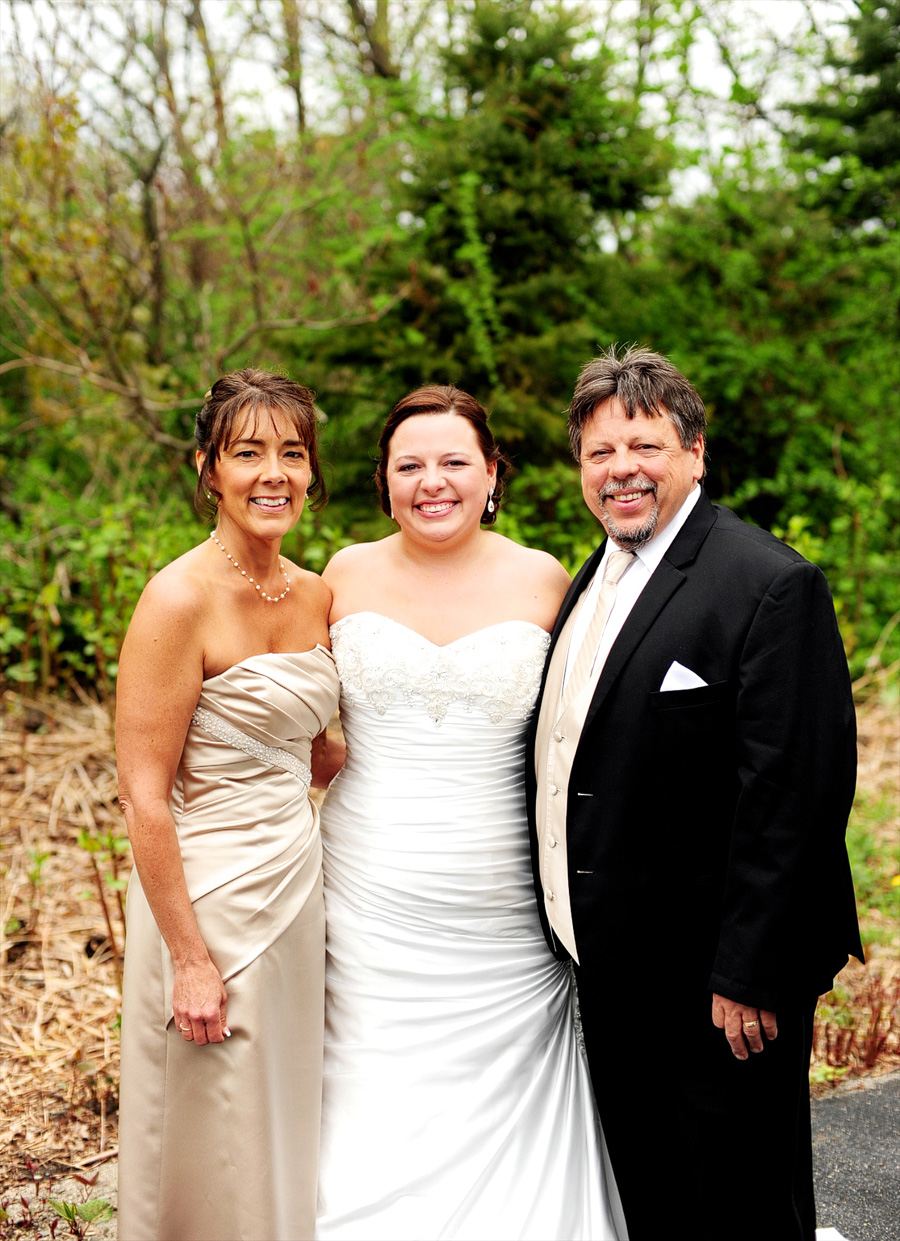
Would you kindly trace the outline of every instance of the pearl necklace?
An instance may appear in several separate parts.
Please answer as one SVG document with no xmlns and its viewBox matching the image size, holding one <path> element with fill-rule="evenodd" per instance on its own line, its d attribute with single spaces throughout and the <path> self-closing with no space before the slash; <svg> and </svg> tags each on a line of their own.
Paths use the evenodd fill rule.
<svg viewBox="0 0 900 1241">
<path fill-rule="evenodd" d="M 277 603 L 283 600 L 291 590 L 289 577 L 279 556 L 279 567 L 287 588 L 278 596 L 271 596 L 264 591 L 259 584 L 255 582 L 253 577 L 248 574 L 230 554 L 216 536 L 214 531 L 210 531 L 210 537 L 222 551 L 234 566 L 249 582 L 255 586 L 256 591 L 260 593 L 262 599 L 268 602 Z"/>
</svg>

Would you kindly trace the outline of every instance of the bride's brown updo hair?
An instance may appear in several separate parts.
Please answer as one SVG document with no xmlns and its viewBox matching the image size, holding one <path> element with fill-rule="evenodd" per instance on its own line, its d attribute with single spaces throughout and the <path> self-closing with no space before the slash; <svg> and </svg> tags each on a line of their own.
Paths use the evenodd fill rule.
<svg viewBox="0 0 900 1241">
<path fill-rule="evenodd" d="M 379 457 L 375 473 L 375 479 L 382 508 L 387 516 L 391 516 L 391 506 L 386 474 L 390 442 L 398 426 L 409 417 L 423 415 L 455 414 L 468 420 L 473 427 L 486 464 L 496 463 L 497 471 L 495 488 L 493 494 L 494 512 L 488 512 L 487 497 L 481 519 L 482 524 L 489 525 L 495 521 L 504 492 L 503 477 L 512 466 L 499 447 L 488 424 L 488 415 L 484 408 L 474 397 L 451 385 L 441 386 L 434 385 L 420 388 L 408 394 L 399 401 L 387 419 L 378 442 Z"/>
<path fill-rule="evenodd" d="M 221 377 L 212 385 L 196 418 L 195 437 L 198 449 L 205 455 L 193 501 L 199 516 L 210 519 L 215 516 L 220 495 L 211 480 L 211 473 L 221 453 L 232 442 L 242 415 L 246 412 L 256 423 L 261 413 L 280 412 L 292 422 L 309 457 L 312 476 L 307 494 L 312 510 L 322 509 L 327 499 L 317 453 L 317 414 L 313 391 L 284 376 L 254 368 L 245 368 Z"/>
</svg>

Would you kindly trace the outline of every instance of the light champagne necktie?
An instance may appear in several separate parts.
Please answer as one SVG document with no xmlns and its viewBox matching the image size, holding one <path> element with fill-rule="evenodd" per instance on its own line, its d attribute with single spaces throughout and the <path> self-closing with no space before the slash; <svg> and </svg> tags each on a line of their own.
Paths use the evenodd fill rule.
<svg viewBox="0 0 900 1241">
<path fill-rule="evenodd" d="M 614 605 L 618 582 L 634 558 L 634 552 L 619 550 L 611 553 L 608 558 L 594 613 L 575 660 L 561 700 L 561 708 L 564 712 L 589 679 L 604 628 Z"/>
</svg>

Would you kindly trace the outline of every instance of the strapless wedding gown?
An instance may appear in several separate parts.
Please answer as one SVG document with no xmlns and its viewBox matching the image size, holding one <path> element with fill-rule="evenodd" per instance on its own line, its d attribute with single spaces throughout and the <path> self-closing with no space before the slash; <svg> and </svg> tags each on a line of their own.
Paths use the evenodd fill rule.
<svg viewBox="0 0 900 1241">
<path fill-rule="evenodd" d="M 323 1241 L 390 1241 L 619 1238 L 617 1197 L 606 1162 L 584 1057 L 575 1037 L 571 971 L 553 958 L 541 933 L 533 889 L 524 799 L 525 732 L 538 690 L 549 635 L 531 623 L 507 621 L 439 648 L 406 627 L 374 613 L 356 613 L 332 626 L 333 650 L 341 680 L 341 717 L 348 748 L 347 764 L 330 788 L 323 812 L 327 933 L 325 1071 L 317 1236 Z"/>
<path fill-rule="evenodd" d="M 305 653 L 257 655 L 206 681 L 186 738 L 171 800 L 189 893 L 203 938 L 225 982 L 230 1040 L 202 1047 L 184 1041 L 172 1018 L 173 968 L 135 871 L 129 884 L 123 1013 L 118 1216 L 120 1241 L 307 1241 L 314 1231 L 321 1090 L 324 983 L 324 918 L 318 814 L 308 797 L 310 742 L 325 727 L 337 704 L 338 682 L 331 653 L 321 646 Z"/>
</svg>

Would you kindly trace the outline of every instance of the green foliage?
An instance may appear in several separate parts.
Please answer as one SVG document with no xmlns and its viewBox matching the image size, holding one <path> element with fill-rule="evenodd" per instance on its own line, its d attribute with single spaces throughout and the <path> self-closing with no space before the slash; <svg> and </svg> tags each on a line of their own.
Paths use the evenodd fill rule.
<svg viewBox="0 0 900 1241">
<path fill-rule="evenodd" d="M 88 1226 L 112 1218 L 112 1205 L 105 1199 L 96 1199 L 81 1203 L 77 1203 L 58 1199 L 49 1199 L 48 1204 L 58 1216 L 69 1224 L 71 1234 L 77 1237 L 83 1237 Z"/>
<path fill-rule="evenodd" d="M 810 159 L 812 166 L 808 194 L 810 201 L 827 206 L 838 222 L 851 226 L 877 219 L 896 228 L 900 203 L 900 148 L 898 144 L 900 67 L 897 51 L 900 40 L 900 0 L 858 0 L 858 12 L 847 20 L 852 41 L 847 51 L 830 53 L 826 63 L 836 72 L 836 79 L 823 86 L 817 99 L 794 106 L 804 125 L 793 137 L 793 145 Z"/>
<path fill-rule="evenodd" d="M 479 234 L 476 202 L 481 183 L 477 173 L 469 171 L 461 175 L 456 187 L 456 204 L 465 239 L 464 243 L 456 250 L 454 257 L 459 263 L 471 265 L 472 273 L 471 283 L 459 281 L 449 289 L 449 294 L 462 305 L 469 327 L 469 331 L 476 355 L 492 385 L 497 386 L 498 380 L 493 342 L 500 337 L 502 330 L 495 299 L 496 278 L 490 264 L 489 251 Z"/>
<path fill-rule="evenodd" d="M 849 1066 L 839 1068 L 828 1064 L 817 1064 L 810 1067 L 809 1077 L 810 1083 L 816 1085 L 827 1084 L 831 1085 L 839 1081 L 850 1072 Z M 819 1011 L 823 1020 L 834 1020 L 831 1011 L 823 1006 Z"/>
<path fill-rule="evenodd" d="M 544 466 L 526 465 L 511 481 L 509 499 L 505 501 L 498 520 L 497 528 L 499 532 L 525 545 L 539 546 L 560 560 L 573 574 L 597 545 L 597 524 L 582 500 L 579 472 L 573 462 L 551 461 Z"/>
<path fill-rule="evenodd" d="M 323 440 L 335 467 L 334 497 L 354 535 L 369 536 L 386 528 L 372 523 L 371 472 L 374 446 L 388 409 L 406 392 L 425 383 L 457 383 L 491 407 L 494 429 L 518 464 L 568 456 L 563 412 L 575 374 L 597 345 L 597 300 L 604 292 L 601 242 L 605 218 L 638 209 L 663 190 L 675 153 L 642 119 L 638 103 L 615 97 L 610 80 L 610 53 L 580 45 L 576 17 L 561 6 L 535 6 L 516 0 L 476 4 L 458 44 L 444 51 L 448 108 L 421 107 L 414 124 L 395 130 L 394 141 L 404 153 L 403 176 L 391 204 L 405 224 L 371 273 L 387 289 L 410 273 L 410 291 L 382 322 L 327 340 L 295 339 L 293 367 L 314 385 L 330 421 Z"/>
<path fill-rule="evenodd" d="M 326 513 L 306 516 L 284 551 L 319 571 L 339 546 L 388 533 L 372 487 L 375 447 L 386 413 L 402 394 L 426 382 L 457 383 L 489 405 L 495 430 L 517 466 L 497 529 L 577 567 L 599 537 L 568 455 L 564 411 L 580 366 L 602 346 L 636 340 L 668 354 L 696 384 L 710 409 L 709 493 L 747 518 L 774 530 L 822 565 L 830 581 L 855 676 L 900 658 L 900 625 L 892 624 L 900 519 L 893 319 L 897 281 L 896 35 L 899 0 L 865 0 L 825 57 L 811 27 L 797 45 L 810 85 L 779 148 L 749 135 L 767 109 L 764 67 L 774 48 L 728 45 L 733 23 L 708 21 L 703 6 L 676 1 L 617 16 L 610 7 L 481 0 L 457 7 L 447 30 L 429 10 L 414 22 L 402 6 L 386 5 L 366 38 L 311 3 L 303 18 L 327 46 L 329 114 L 305 114 L 290 31 L 262 30 L 255 5 L 238 2 L 231 11 L 297 86 L 296 131 L 264 119 L 220 63 L 216 87 L 184 91 L 167 67 L 198 39 L 203 12 L 130 6 L 128 31 L 116 6 L 96 2 L 129 70 L 101 88 L 63 25 L 42 49 L 48 59 L 70 57 L 60 78 L 79 85 L 53 94 L 12 51 L 16 104 L 0 137 L 0 212 L 7 258 L 0 332 L 0 541 L 4 561 L 0 669 L 11 682 L 44 688 L 86 685 L 110 693 L 121 639 L 145 578 L 205 536 L 190 512 L 192 416 L 216 373 L 249 363 L 285 369 L 316 389 L 326 420 L 321 440 L 332 501 Z M 714 96 L 691 76 L 700 38 L 713 39 L 732 81 L 724 107 L 736 134 L 719 159 L 693 149 Z M 680 207 L 667 200 L 669 173 L 694 163 L 709 172 L 713 189 Z"/>
<path fill-rule="evenodd" d="M 857 796 L 847 833 L 847 845 L 853 874 L 858 906 L 863 913 L 864 930 L 863 937 L 865 945 L 871 943 L 896 946 L 900 893 L 897 877 L 900 872 L 900 857 L 895 839 L 892 852 L 884 848 L 884 840 L 887 835 L 895 836 L 897 806 L 895 798 L 886 796 L 876 799 L 861 792 Z"/>
<path fill-rule="evenodd" d="M 4 562 L 5 607 L 0 639 L 5 675 L 18 682 L 53 687 L 77 681 L 95 685 L 101 694 L 109 694 L 115 680 L 118 653 L 132 610 L 147 579 L 162 566 L 200 540 L 202 533 L 195 524 L 185 520 L 185 500 L 182 488 L 167 496 L 158 494 L 158 481 L 145 476 L 146 494 L 130 492 L 126 482 L 98 503 L 96 494 L 74 490 L 58 479 L 36 452 L 20 465 L 13 492 L 14 514 L 0 513 L 0 545 Z"/>
</svg>

